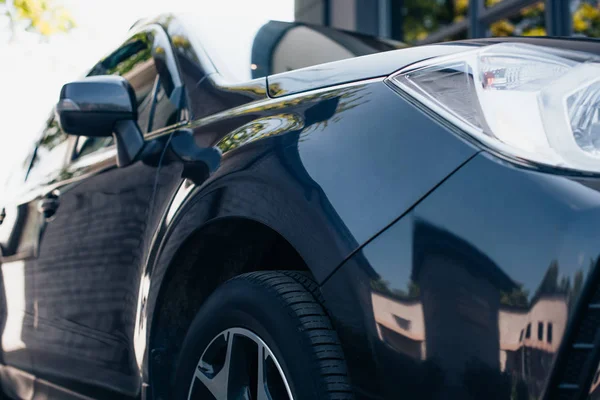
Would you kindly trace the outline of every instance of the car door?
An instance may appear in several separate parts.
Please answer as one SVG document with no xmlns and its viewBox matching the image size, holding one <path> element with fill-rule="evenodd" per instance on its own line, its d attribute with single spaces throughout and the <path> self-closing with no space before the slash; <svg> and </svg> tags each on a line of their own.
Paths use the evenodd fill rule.
<svg viewBox="0 0 600 400">
<path fill-rule="evenodd" d="M 115 146 L 112 138 L 66 136 L 58 127 L 56 135 L 69 144 L 67 161 L 56 172 L 40 171 L 39 156 L 35 157 L 28 177 L 37 192 L 34 202 L 39 213 L 38 240 L 33 270 L 35 287 L 26 295 L 33 299 L 33 334 L 27 346 L 33 357 L 35 376 L 54 385 L 97 398 L 117 398 L 121 395 L 136 396 L 141 385 L 138 363 L 135 357 L 133 339 L 140 273 L 153 232 L 154 213 L 162 208 L 153 202 L 162 182 L 157 176 L 157 167 L 155 163 L 138 161 L 124 168 L 117 167 Z M 127 79 L 134 90 L 138 105 L 138 124 L 145 135 L 166 139 L 155 131 L 180 123 L 185 115 L 180 99 L 181 86 L 168 37 L 161 27 L 149 26 L 136 33 L 122 46 L 92 69 L 90 75 L 119 75 Z M 45 136 L 40 143 L 56 141 Z"/>
<path fill-rule="evenodd" d="M 34 310 L 32 293 L 33 287 L 33 268 L 35 227 L 37 223 L 37 211 L 31 208 L 27 198 L 33 194 L 25 185 L 25 178 L 38 145 L 34 142 L 27 155 L 20 160 L 19 164 L 12 168 L 7 181 L 0 186 L 0 329 L 1 346 L 0 359 L 0 378 L 4 392 L 16 397 L 29 397 L 33 389 L 33 382 L 30 378 L 33 371 L 32 355 L 29 346 L 33 332 L 33 316 Z M 43 158 L 49 167 L 53 161 L 61 162 L 60 157 L 52 159 L 52 155 Z M 55 148 L 54 155 L 66 151 L 66 147 L 60 145 Z M 40 149 L 41 153 L 46 149 Z"/>
</svg>

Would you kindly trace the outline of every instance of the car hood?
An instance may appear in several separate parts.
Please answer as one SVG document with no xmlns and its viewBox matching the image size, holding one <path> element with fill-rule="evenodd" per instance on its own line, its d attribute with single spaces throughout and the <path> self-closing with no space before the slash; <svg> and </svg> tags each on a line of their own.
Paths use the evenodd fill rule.
<svg viewBox="0 0 600 400">
<path fill-rule="evenodd" d="M 433 57 L 457 53 L 483 45 L 478 43 L 456 42 L 415 47 L 378 53 L 312 66 L 291 71 L 267 76 L 268 92 L 270 97 L 280 97 L 326 87 L 362 80 L 387 76 L 399 69 L 418 61 Z"/>
</svg>

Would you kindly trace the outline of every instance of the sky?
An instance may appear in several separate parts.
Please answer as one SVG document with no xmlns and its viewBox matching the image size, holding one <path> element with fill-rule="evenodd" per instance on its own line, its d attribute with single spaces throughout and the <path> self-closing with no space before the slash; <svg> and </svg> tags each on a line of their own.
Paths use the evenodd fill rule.
<svg viewBox="0 0 600 400">
<path fill-rule="evenodd" d="M 104 0 L 100 1 L 80 0 L 57 0 L 71 12 L 78 27 L 67 34 L 55 36 L 43 42 L 37 35 L 21 32 L 10 42 L 6 26 L 0 26 L 0 187 L 11 168 L 23 160 L 38 135 L 43 124 L 57 100 L 60 89 L 64 83 L 79 78 L 98 60 L 115 48 L 124 40 L 131 25 L 139 19 L 165 12 L 183 12 L 204 17 L 217 27 L 220 21 L 229 23 L 260 18 L 293 21 L 294 0 Z M 221 36 L 222 45 L 226 46 L 228 40 L 236 39 Z"/>
</svg>

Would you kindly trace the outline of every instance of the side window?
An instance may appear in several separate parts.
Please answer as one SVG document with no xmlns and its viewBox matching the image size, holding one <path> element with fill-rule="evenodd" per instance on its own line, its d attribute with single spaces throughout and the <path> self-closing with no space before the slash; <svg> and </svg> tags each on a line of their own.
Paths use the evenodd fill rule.
<svg viewBox="0 0 600 400">
<path fill-rule="evenodd" d="M 109 137 L 82 137 L 78 138 L 77 143 L 75 150 L 75 159 L 95 152 L 99 150 L 113 145 L 114 141 L 113 136 Z"/>
<path fill-rule="evenodd" d="M 154 108 L 151 114 L 151 118 L 149 124 L 149 131 L 152 131 L 172 125 L 178 122 L 178 108 L 173 103 L 167 94 L 162 79 L 159 78 L 158 85 L 158 91 L 156 92 Z"/>
<path fill-rule="evenodd" d="M 27 182 L 38 182 L 49 179 L 51 175 L 59 172 L 63 166 L 67 155 L 68 145 L 68 137 L 59 127 L 58 122 L 54 116 L 48 120 L 44 129 L 40 140 L 34 152 L 27 178 Z"/>
<path fill-rule="evenodd" d="M 143 133 L 149 132 L 152 128 L 150 122 L 154 90 L 158 82 L 158 72 L 152 52 L 153 44 L 153 35 L 149 32 L 142 32 L 135 35 L 117 50 L 96 65 L 88 76 L 105 75 L 117 75 L 126 78 L 134 90 L 137 99 L 138 119 L 138 124 Z M 78 158 L 114 144 L 114 139 L 110 137 L 82 137 L 78 138 L 74 158 Z"/>
</svg>

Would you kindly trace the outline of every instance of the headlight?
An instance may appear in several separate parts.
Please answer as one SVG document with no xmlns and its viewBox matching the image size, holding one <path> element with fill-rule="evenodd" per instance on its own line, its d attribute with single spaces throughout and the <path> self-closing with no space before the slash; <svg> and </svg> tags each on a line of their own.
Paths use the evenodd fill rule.
<svg viewBox="0 0 600 400">
<path fill-rule="evenodd" d="M 600 172 L 600 59 L 588 53 L 566 51 L 524 44 L 496 44 L 451 56 L 435 58 L 412 65 L 391 76 L 389 81 L 430 109 L 489 147 L 506 155 L 548 165 L 591 172 Z"/>
</svg>

